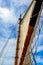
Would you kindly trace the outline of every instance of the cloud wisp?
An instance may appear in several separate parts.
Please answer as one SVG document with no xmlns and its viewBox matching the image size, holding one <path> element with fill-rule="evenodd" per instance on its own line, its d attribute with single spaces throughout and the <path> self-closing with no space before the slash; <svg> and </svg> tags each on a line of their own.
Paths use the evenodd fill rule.
<svg viewBox="0 0 43 65">
<path fill-rule="evenodd" d="M 16 15 L 15 15 L 13 10 L 10 10 L 6 8 L 0 8 L 0 18 L 4 21 L 2 22 L 7 23 L 14 24 L 15 25 L 17 21 L 17 19 Z"/>
</svg>

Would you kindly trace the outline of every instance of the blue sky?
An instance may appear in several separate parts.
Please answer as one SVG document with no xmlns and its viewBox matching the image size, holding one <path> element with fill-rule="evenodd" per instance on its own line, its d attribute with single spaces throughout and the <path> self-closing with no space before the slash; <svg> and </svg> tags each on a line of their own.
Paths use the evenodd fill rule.
<svg viewBox="0 0 43 65">
<path fill-rule="evenodd" d="M 18 34 L 17 35 L 18 27 L 18 19 L 21 13 L 23 17 L 23 15 L 24 15 L 26 11 L 32 0 L 31 1 L 29 0 L 0 0 L 0 55 L 2 53 L 2 55 L 0 57 L 0 65 L 14 65 L 15 49 L 16 47 L 17 36 Z M 36 54 L 37 56 L 37 65 L 43 65 L 43 30 L 42 32 L 43 28 L 42 26 L 42 28 L 39 40 L 39 46 Z M 7 44 L 8 45 L 4 48 L 3 52 L 2 52 L 1 52 L 5 44 Z M 10 35 L 10 38 L 8 42 L 7 41 L 9 37 Z M 43 19 L 40 19 L 40 23 L 42 20 Z M 41 15 L 43 15 L 43 10 L 42 13 Z M 37 37 L 37 36 L 36 35 L 36 37 Z M 36 39 L 36 38 L 35 37 L 35 39 Z M 8 43 L 6 43 L 6 42 L 7 42 Z"/>
</svg>

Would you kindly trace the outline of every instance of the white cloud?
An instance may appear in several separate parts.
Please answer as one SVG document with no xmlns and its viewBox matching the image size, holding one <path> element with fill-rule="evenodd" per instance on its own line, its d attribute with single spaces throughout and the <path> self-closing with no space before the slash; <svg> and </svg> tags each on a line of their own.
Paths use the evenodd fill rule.
<svg viewBox="0 0 43 65">
<path fill-rule="evenodd" d="M 16 48 L 16 39 L 14 37 L 13 39 L 9 39 L 9 40 L 6 47 L 3 52 L 2 57 L 0 59 L 0 65 L 3 61 L 3 64 L 5 60 L 3 60 L 8 58 L 6 57 L 15 56 L 15 52 L 14 52 Z M 7 64 L 7 63 L 6 62 L 6 64 Z"/>
<path fill-rule="evenodd" d="M 39 55 L 36 59 L 36 62 L 39 63 L 43 64 L 43 60 Z"/>
<path fill-rule="evenodd" d="M 9 10 L 4 8 L 0 8 L 0 17 L 2 17 L 3 19 L 3 17 L 7 18 L 9 13 Z"/>
<path fill-rule="evenodd" d="M 17 7 L 18 8 L 21 6 L 25 5 L 29 5 L 30 4 L 32 0 L 31 1 L 27 0 L 13 0 L 9 1 L 10 3 L 11 8 L 10 6 L 10 8 L 4 7 L 2 9 L 1 5 L 5 6 L 4 5 L 6 4 L 6 1 L 3 2 L 3 1 L 4 0 L 0 1 L 0 3 L 2 3 L 0 6 L 0 18 L 2 18 L 4 23 L 10 23 L 15 25 L 17 23 L 18 19 L 18 17 L 15 12 Z M 24 9 L 21 9 L 21 13 L 23 10 Z M 19 12 L 18 15 L 20 14 Z M 4 3 L 5 4 L 3 4 L 3 3 Z"/>
<path fill-rule="evenodd" d="M 18 7 L 24 5 L 29 5 L 30 4 L 32 0 L 28 1 L 30 0 L 11 0 L 11 7 L 12 5 Z"/>
<path fill-rule="evenodd" d="M 43 35 L 42 34 L 39 35 L 39 38 L 37 42 L 37 38 L 38 36 L 36 35 L 31 46 L 31 50 L 33 48 L 32 52 L 33 51 L 33 53 L 35 52 L 36 48 L 37 47 L 37 52 L 40 52 L 41 50 L 43 50 L 43 45 L 39 45 L 41 44 L 40 41 L 43 39 Z M 38 47 L 37 47 L 38 44 Z M 33 47 L 34 47 L 34 48 Z"/>
<path fill-rule="evenodd" d="M 35 60 L 36 60 L 37 65 L 40 63 L 41 64 L 43 64 L 43 58 L 42 58 L 39 56 L 37 56 Z M 34 65 L 34 61 L 33 64 Z"/>
<path fill-rule="evenodd" d="M 14 11 L 12 9 L 2 8 L 0 6 L 0 18 L 2 18 L 4 23 L 10 23 L 15 25 L 17 21 L 17 18 Z"/>
<path fill-rule="evenodd" d="M 16 43 L 16 39 L 14 38 L 10 38 L 12 39 L 9 39 L 8 43 L 6 43 L 7 46 L 5 47 L 4 52 L 5 53 L 3 53 L 4 55 L 7 50 L 8 49 L 9 49 L 8 52 L 9 52 L 10 49 L 17 48 L 15 47 Z M 6 39 L 6 41 L 7 41 L 7 40 Z M 4 44 L 4 45 L 5 45 L 6 44 Z M 9 54 L 10 53 L 8 53 L 8 54 Z"/>
<path fill-rule="evenodd" d="M 40 34 L 39 37 L 39 39 L 43 38 L 43 34 Z M 35 41 L 38 36 L 37 34 L 35 38 Z"/>
<path fill-rule="evenodd" d="M 39 46 L 38 47 L 37 52 L 39 52 L 43 50 L 43 45 Z"/>
<path fill-rule="evenodd" d="M 4 45 L 6 41 L 6 39 L 2 38 L 0 38 L 0 53 L 2 49 L 2 48 Z"/>
<path fill-rule="evenodd" d="M 43 39 L 43 34 L 39 34 L 39 41 L 42 37 Z"/>
</svg>

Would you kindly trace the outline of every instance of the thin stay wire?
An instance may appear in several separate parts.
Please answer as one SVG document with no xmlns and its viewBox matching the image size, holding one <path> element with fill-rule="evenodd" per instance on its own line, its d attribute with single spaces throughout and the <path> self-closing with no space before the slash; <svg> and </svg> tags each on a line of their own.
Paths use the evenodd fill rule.
<svg viewBox="0 0 43 65">
<path fill-rule="evenodd" d="M 6 48 L 8 44 L 9 38 L 10 40 L 12 33 L 13 35 L 14 29 L 13 27 L 13 30 L 9 36 L 7 40 L 0 53 L 0 59 L 2 57 L 3 53 Z"/>
<path fill-rule="evenodd" d="M 39 39 L 40 33 L 43 25 L 43 21 L 42 20 L 41 29 L 40 26 L 38 28 L 39 32 L 37 40 L 35 43 L 35 44 L 31 50 L 31 53 L 33 57 L 33 61 L 32 62 L 34 61 L 35 65 L 37 65 L 36 60 L 35 54 L 36 54 L 38 47 L 39 44 L 37 42 Z M 36 46 L 35 51 L 33 54 L 33 50 L 35 46 Z M 36 45 L 37 44 L 37 47 Z"/>
<path fill-rule="evenodd" d="M 0 58 L 1 58 L 5 49 L 8 44 L 8 42 L 11 37 L 11 34 L 15 31 L 13 30 L 7 40 L 5 44 L 0 53 Z M 31 18 L 37 15 L 39 13 L 36 13 L 36 14 L 31 17 Z M 38 16 L 42 18 L 43 18 L 42 16 Z"/>
<path fill-rule="evenodd" d="M 13 30 L 8 38 L 7 42 L 5 44 L 0 53 L 0 59 L 2 55 L 6 46 L 7 46 L 7 44 L 11 36 L 11 34 L 12 34 L 14 30 Z M 36 14 L 31 17 L 32 18 L 38 14 L 39 12 L 36 13 Z M 43 16 L 38 16 L 41 17 Z"/>
</svg>

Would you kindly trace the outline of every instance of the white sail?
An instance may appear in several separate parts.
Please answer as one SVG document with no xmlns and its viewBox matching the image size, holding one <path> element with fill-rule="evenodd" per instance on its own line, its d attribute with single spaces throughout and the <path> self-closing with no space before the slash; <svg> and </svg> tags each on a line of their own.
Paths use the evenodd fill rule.
<svg viewBox="0 0 43 65">
<path fill-rule="evenodd" d="M 33 1 L 30 8 L 29 9 L 26 14 L 22 21 L 23 22 L 20 26 L 20 35 L 19 42 L 19 46 L 18 57 L 19 55 L 18 61 L 18 65 L 19 65 L 20 60 L 22 53 L 25 41 L 27 35 L 29 22 L 30 22 L 31 16 L 35 5 L 36 1 Z"/>
<path fill-rule="evenodd" d="M 31 65 L 31 57 L 29 53 L 30 53 L 30 46 L 32 42 L 36 29 L 38 22 L 40 17 L 39 16 L 41 12 L 41 7 L 39 12 L 38 15 L 37 20 L 34 22 L 36 22 L 34 27 L 31 27 L 30 24 L 31 18 L 33 13 L 34 7 L 35 9 L 36 2 L 37 1 L 33 0 L 25 15 L 24 16 L 22 22 L 21 20 L 20 29 L 20 34 L 19 32 L 20 35 L 19 40 L 18 44 L 19 42 L 19 47 L 18 45 L 19 49 L 16 53 L 18 53 L 18 60 L 15 61 L 18 61 L 14 64 L 16 65 Z M 25 51 L 24 46 L 25 48 L 25 44 L 26 38 L 28 34 L 29 29 L 30 30 L 29 34 L 28 38 L 29 36 L 29 44 L 26 52 L 24 58 L 21 60 L 22 56 L 23 50 Z M 19 63 L 22 62 L 22 60 L 23 60 L 23 62 L 22 64 Z M 32 31 L 32 35 L 31 33 Z M 30 38 L 30 36 L 31 36 L 31 37 Z M 26 42 L 26 44 L 27 44 L 27 43 Z M 28 56 L 28 54 L 29 54 L 29 55 Z M 16 57 L 16 59 L 17 59 L 17 58 Z"/>
</svg>

